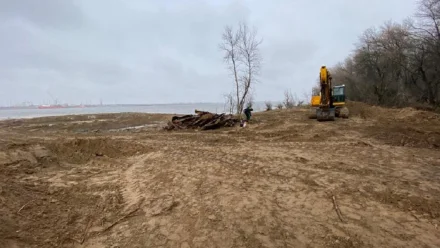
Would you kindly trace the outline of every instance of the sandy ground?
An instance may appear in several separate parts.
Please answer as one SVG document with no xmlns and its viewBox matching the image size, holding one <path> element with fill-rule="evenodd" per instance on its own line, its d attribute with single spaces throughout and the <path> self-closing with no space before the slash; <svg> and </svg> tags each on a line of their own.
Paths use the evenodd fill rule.
<svg viewBox="0 0 440 248">
<path fill-rule="evenodd" d="M 440 247 L 440 117 L 436 114 L 409 109 L 385 109 L 350 103 L 351 119 L 322 123 L 308 119 L 306 109 L 274 111 L 256 114 L 252 123 L 245 128 L 231 128 L 212 131 L 165 131 L 160 129 L 171 116 L 163 115 L 130 114 L 71 116 L 0 122 L 0 247 L 179 247 L 383 247 Z"/>
</svg>

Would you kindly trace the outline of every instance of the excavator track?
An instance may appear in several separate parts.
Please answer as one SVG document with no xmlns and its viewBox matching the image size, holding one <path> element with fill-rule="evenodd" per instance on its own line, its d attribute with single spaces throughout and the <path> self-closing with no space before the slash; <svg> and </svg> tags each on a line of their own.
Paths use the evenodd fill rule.
<svg viewBox="0 0 440 248">
<path fill-rule="evenodd" d="M 349 111 L 347 107 L 342 107 L 340 110 L 339 117 L 346 119 L 349 118 Z"/>
</svg>

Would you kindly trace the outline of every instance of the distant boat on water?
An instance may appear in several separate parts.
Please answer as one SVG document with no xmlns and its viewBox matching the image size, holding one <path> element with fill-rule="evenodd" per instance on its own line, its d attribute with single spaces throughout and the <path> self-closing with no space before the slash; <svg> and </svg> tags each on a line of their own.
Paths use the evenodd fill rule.
<svg viewBox="0 0 440 248">
<path fill-rule="evenodd" d="M 52 109 L 59 108 L 63 108 L 63 106 L 61 105 L 40 105 L 39 104 L 38 109 Z"/>
<path fill-rule="evenodd" d="M 53 104 L 55 105 L 50 104 L 48 105 L 40 105 L 39 104 L 38 109 L 50 109 L 67 108 L 82 108 L 86 106 L 82 105 L 67 105 Z"/>
</svg>

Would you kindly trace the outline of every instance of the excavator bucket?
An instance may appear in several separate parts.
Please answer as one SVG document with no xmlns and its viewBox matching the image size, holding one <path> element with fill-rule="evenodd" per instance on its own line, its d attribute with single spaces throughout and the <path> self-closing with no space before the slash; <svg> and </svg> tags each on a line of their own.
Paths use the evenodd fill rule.
<svg viewBox="0 0 440 248">
<path fill-rule="evenodd" d="M 316 112 L 317 120 L 320 121 L 334 121 L 335 119 L 335 108 L 318 108 L 317 110 L 316 108 Z"/>
</svg>

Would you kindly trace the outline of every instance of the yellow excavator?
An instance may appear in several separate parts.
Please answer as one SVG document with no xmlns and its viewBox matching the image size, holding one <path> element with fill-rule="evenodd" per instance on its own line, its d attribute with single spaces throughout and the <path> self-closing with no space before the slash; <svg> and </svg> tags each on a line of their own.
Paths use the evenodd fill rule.
<svg viewBox="0 0 440 248">
<path fill-rule="evenodd" d="M 310 118 L 315 119 L 319 121 L 334 121 L 335 117 L 348 118 L 349 112 L 345 102 L 345 85 L 341 85 L 335 86 L 332 85 L 332 78 L 330 73 L 326 66 L 322 66 L 320 70 L 319 81 L 319 89 L 312 90 L 311 104 L 313 111 L 310 116 Z"/>
</svg>

